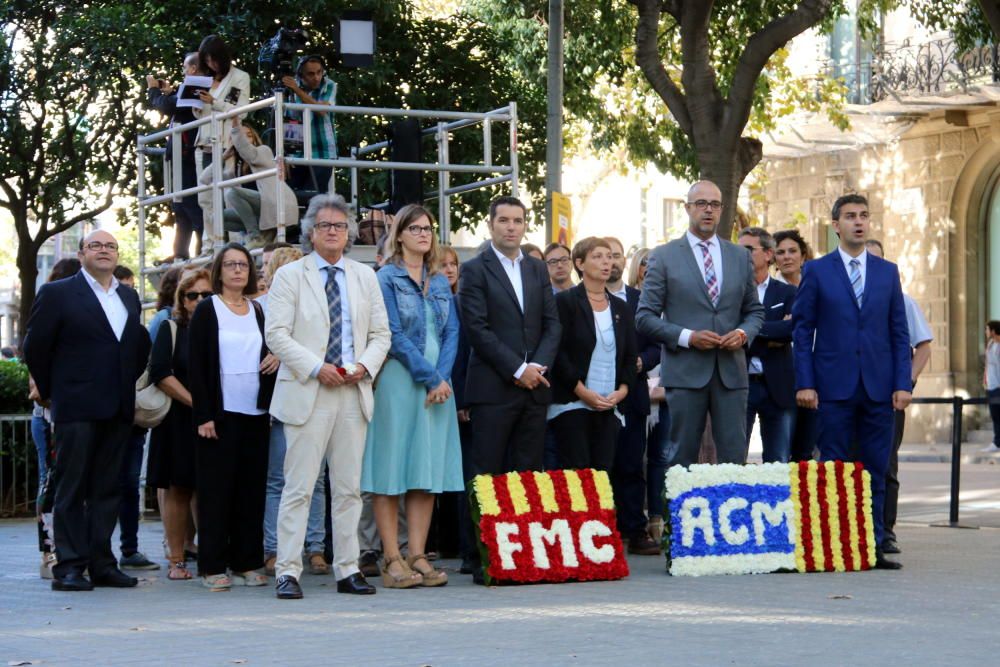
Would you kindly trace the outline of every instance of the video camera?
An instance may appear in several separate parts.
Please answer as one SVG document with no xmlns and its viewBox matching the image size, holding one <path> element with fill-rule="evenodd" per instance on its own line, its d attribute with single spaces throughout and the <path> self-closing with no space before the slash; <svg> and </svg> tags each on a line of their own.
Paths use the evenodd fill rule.
<svg viewBox="0 0 1000 667">
<path fill-rule="evenodd" d="M 258 57 L 259 72 L 271 80 L 272 88 L 277 89 L 283 88 L 282 81 L 283 76 L 292 76 L 295 72 L 293 61 L 296 54 L 304 49 L 310 37 L 304 29 L 289 29 L 281 27 L 276 34 L 261 47 Z"/>
</svg>

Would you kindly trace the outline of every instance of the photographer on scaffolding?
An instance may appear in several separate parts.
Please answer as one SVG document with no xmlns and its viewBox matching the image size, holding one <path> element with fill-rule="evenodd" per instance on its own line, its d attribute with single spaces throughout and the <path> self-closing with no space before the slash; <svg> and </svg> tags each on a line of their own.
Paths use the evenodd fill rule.
<svg viewBox="0 0 1000 667">
<path fill-rule="evenodd" d="M 306 55 L 299 60 L 294 77 L 287 75 L 281 78 L 282 83 L 291 93 L 288 102 L 327 105 L 335 105 L 337 84 L 327 76 L 324 60 L 319 55 Z M 311 120 L 311 156 L 316 159 L 336 158 L 336 139 L 334 127 L 334 113 L 313 112 Z M 290 184 L 293 189 L 326 192 L 330 189 L 332 167 L 320 166 L 299 166 L 292 170 Z M 304 140 L 302 121 L 304 112 L 291 110 L 286 113 L 290 121 L 286 127 L 286 145 L 293 144 L 292 149 L 285 152 L 290 156 L 302 157 L 304 149 L 301 144 Z"/>
</svg>

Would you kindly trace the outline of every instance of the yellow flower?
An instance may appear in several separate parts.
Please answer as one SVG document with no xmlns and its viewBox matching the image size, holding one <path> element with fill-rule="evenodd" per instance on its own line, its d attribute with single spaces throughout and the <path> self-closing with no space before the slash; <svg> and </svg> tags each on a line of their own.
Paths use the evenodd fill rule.
<svg viewBox="0 0 1000 667">
<path fill-rule="evenodd" d="M 804 556 L 804 547 L 802 535 L 803 515 L 803 509 L 800 496 L 800 477 L 799 466 L 795 463 L 790 463 L 789 468 L 790 495 L 793 505 L 793 514 L 796 525 L 795 557 L 796 563 L 796 569 L 800 572 L 806 572 L 806 566 Z"/>
<path fill-rule="evenodd" d="M 571 503 L 571 510 L 576 511 L 585 512 L 588 508 L 581 481 L 578 474 L 575 470 L 565 470 L 564 475 L 566 480 Z"/>
<path fill-rule="evenodd" d="M 495 492 L 493 484 L 493 477 L 489 475 L 479 475 L 473 481 L 475 493 L 479 503 L 481 515 L 487 515 L 494 516 L 500 514 L 500 507 Z"/>
<path fill-rule="evenodd" d="M 592 470 L 592 474 L 600 502 L 600 509 L 610 510 L 615 508 L 612 488 L 610 484 L 607 472 L 602 470 Z"/>
<path fill-rule="evenodd" d="M 834 570 L 838 572 L 846 572 L 846 566 L 843 557 L 840 530 L 839 501 L 844 499 L 840 499 L 836 482 L 836 462 L 828 461 L 823 464 L 825 468 L 825 488 L 828 510 L 828 519 L 830 537 L 831 551 Z"/>
<path fill-rule="evenodd" d="M 530 507 L 519 472 L 512 472 L 505 475 L 508 488 L 515 515 L 522 515 L 528 513 Z"/>
</svg>

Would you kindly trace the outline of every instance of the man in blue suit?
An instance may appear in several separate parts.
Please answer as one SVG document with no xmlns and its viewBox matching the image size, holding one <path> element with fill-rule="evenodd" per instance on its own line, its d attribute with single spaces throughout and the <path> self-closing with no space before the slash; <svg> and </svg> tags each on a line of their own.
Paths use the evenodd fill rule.
<svg viewBox="0 0 1000 667">
<path fill-rule="evenodd" d="M 754 422 L 759 417 L 764 462 L 789 462 L 796 409 L 794 370 L 791 345 L 793 325 L 791 315 L 796 293 L 795 287 L 771 278 L 768 270 L 774 258 L 774 238 L 761 227 L 749 227 L 741 232 L 738 241 L 750 254 L 759 299 L 765 309 L 765 321 L 759 333 L 749 348 L 747 363 L 750 383 L 747 410 L 747 437 L 749 441 Z"/>
<path fill-rule="evenodd" d="M 868 254 L 865 245 L 870 223 L 867 199 L 859 194 L 840 196 L 833 206 L 832 220 L 840 240 L 838 249 L 805 265 L 793 310 L 795 367 L 798 405 L 808 408 L 818 408 L 820 425 L 819 447 L 823 460 L 852 461 L 852 441 L 857 442 L 857 456 L 872 476 L 872 511 L 876 545 L 882 545 L 886 474 L 892 449 L 893 409 L 904 410 L 911 401 L 911 357 L 904 301 L 897 265 Z M 885 558 L 880 546 L 876 548 L 876 568 L 899 569 L 902 564 Z"/>
<path fill-rule="evenodd" d="M 24 357 L 42 400 L 50 400 L 55 443 L 57 484 L 53 512 L 57 563 L 53 569 L 53 591 L 90 591 L 94 586 L 133 587 L 138 581 L 118 570 L 110 542 L 118 517 L 120 498 L 119 477 L 134 418 L 135 384 L 148 359 L 150 339 L 140 320 L 141 304 L 135 291 L 119 283 L 112 273 L 118 262 L 118 245 L 112 235 L 98 229 L 80 241 L 79 256 L 83 268 L 74 276 L 43 285 L 33 304 L 24 343 Z M 89 568 L 90 581 L 82 574 Z"/>
</svg>

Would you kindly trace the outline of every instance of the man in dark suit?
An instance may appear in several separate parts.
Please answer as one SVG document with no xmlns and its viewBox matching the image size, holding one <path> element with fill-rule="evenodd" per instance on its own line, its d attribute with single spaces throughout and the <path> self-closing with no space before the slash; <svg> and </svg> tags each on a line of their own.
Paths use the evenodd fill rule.
<svg viewBox="0 0 1000 667">
<path fill-rule="evenodd" d="M 526 229 L 525 207 L 517 198 L 505 196 L 491 202 L 489 217 L 490 245 L 462 266 L 458 297 L 462 322 L 471 350 L 467 374 L 465 401 L 469 407 L 473 440 L 468 471 L 470 475 L 503 473 L 509 471 L 542 470 L 547 407 L 551 400 L 550 382 L 545 375 L 553 364 L 560 340 L 561 329 L 546 265 L 540 260 L 526 256 L 520 248 Z M 475 568 L 477 582 L 482 576 L 481 568 Z"/>
<path fill-rule="evenodd" d="M 138 582 L 117 569 L 110 541 L 118 516 L 120 499 L 119 476 L 134 417 L 135 383 L 148 361 L 150 339 L 140 320 L 141 304 L 135 291 L 119 283 L 112 274 L 118 260 L 118 244 L 110 233 L 98 230 L 81 240 L 79 253 L 82 269 L 75 276 L 43 285 L 34 302 L 24 343 L 25 359 L 42 399 L 50 400 L 59 480 L 54 503 L 54 528 L 57 563 L 53 570 L 52 590 L 89 591 L 95 586 L 132 587 Z M 89 568 L 90 581 L 82 573 Z"/>
<path fill-rule="evenodd" d="M 749 348 L 748 358 L 749 388 L 747 411 L 747 438 L 751 433 L 755 419 L 759 416 L 764 462 L 788 462 L 791 454 L 791 442 L 796 410 L 795 393 L 795 380 L 791 344 L 793 324 L 791 314 L 797 288 L 770 278 L 769 269 L 774 257 L 774 239 L 764 228 L 750 227 L 741 232 L 738 241 L 750 254 L 759 299 L 765 309 L 765 320 L 758 335 Z"/>
<path fill-rule="evenodd" d="M 628 543 L 628 553 L 643 555 L 656 555 L 660 553 L 660 546 L 647 532 L 647 521 L 643 508 L 646 491 L 646 483 L 643 472 L 643 464 L 647 443 L 646 421 L 651 409 L 647 381 L 647 371 L 659 362 L 660 351 L 657 342 L 637 333 L 637 375 L 619 409 L 624 418 L 624 427 L 620 430 L 616 449 L 612 480 L 616 502 L 618 529 Z M 634 317 L 639 303 L 640 291 L 624 283 L 625 257 L 623 246 L 617 238 L 605 237 L 611 247 L 613 264 L 607 287 L 610 293 L 628 304 Z"/>
<path fill-rule="evenodd" d="M 863 196 L 854 194 L 840 197 L 833 206 L 831 219 L 840 239 L 838 249 L 805 265 L 793 310 L 795 371 L 797 388 L 796 400 L 800 406 L 819 410 L 820 431 L 819 444 L 822 460 L 860 460 L 871 475 L 875 544 L 882 545 L 886 473 L 892 448 L 893 409 L 904 410 L 911 401 L 911 353 L 904 301 L 897 265 L 869 254 L 864 247 L 869 228 L 868 202 Z M 876 568 L 897 569 L 902 565 L 885 558 L 880 545 L 876 549 Z"/>
<path fill-rule="evenodd" d="M 699 181 L 690 188 L 685 208 L 689 216 L 689 228 L 685 235 L 651 251 L 637 315 L 638 331 L 662 344 L 661 377 L 671 417 L 666 452 L 671 466 L 696 464 L 708 413 L 712 415 L 712 429 L 719 463 L 745 463 L 747 450 L 745 414 L 748 390 L 748 382 L 744 346 L 752 343 L 763 323 L 763 308 L 759 302 L 752 267 L 746 250 L 715 235 L 722 211 L 721 192 L 713 182 Z"/>
</svg>

